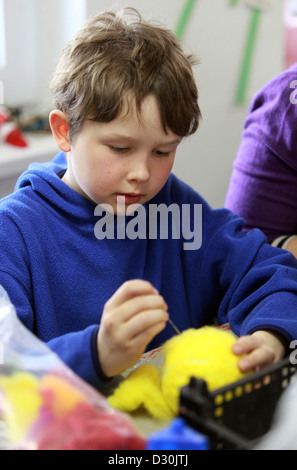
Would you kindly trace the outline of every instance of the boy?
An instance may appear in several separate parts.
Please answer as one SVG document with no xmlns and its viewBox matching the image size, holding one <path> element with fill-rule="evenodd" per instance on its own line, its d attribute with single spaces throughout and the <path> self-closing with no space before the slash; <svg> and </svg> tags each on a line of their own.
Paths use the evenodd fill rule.
<svg viewBox="0 0 297 470">
<path fill-rule="evenodd" d="M 0 282 L 7 291 L 23 323 L 54 350 L 82 378 L 96 386 L 135 364 L 143 352 L 157 347 L 175 333 L 168 321 L 169 316 L 180 330 L 213 323 L 215 316 L 220 324 L 228 322 L 239 338 L 233 351 L 239 355 L 246 353 L 239 361 L 239 368 L 246 370 L 262 367 L 282 357 L 289 342 L 297 337 L 297 265 L 292 256 L 266 244 L 264 235 L 256 230 L 247 235 L 241 232 L 242 220 L 226 210 L 213 211 L 198 194 L 176 178 L 171 172 L 178 146 L 182 139 L 196 131 L 200 117 L 197 90 L 192 70 L 193 59 L 183 52 L 174 34 L 156 25 L 144 22 L 135 11 L 126 10 L 119 14 L 106 13 L 90 19 L 64 51 L 52 84 L 57 108 L 50 115 L 51 128 L 61 152 L 51 164 L 33 164 L 19 180 L 16 192 L 0 202 Z M 162 208 L 176 209 L 175 228 L 169 224 L 167 237 L 150 226 L 152 209 Z M 191 247 L 189 240 L 198 236 L 199 230 L 203 240 Z M 202 217 L 197 225 L 197 215 L 202 206 Z M 141 215 L 135 224 L 134 213 Z"/>
</svg>

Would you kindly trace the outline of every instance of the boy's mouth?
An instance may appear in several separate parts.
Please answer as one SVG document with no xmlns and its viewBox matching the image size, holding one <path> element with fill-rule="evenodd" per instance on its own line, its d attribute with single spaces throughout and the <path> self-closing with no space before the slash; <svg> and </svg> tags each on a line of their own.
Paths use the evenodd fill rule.
<svg viewBox="0 0 297 470">
<path fill-rule="evenodd" d="M 139 203 L 143 196 L 143 194 L 137 193 L 118 193 L 117 196 L 121 203 L 125 203 L 126 205 L 135 204 Z"/>
</svg>

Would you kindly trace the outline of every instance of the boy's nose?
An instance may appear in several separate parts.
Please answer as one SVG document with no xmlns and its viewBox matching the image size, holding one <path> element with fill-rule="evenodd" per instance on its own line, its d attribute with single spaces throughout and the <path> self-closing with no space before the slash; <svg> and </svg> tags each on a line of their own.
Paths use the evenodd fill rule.
<svg viewBox="0 0 297 470">
<path fill-rule="evenodd" d="M 127 179 L 131 181 L 144 182 L 148 181 L 150 174 L 149 170 L 148 159 L 147 158 L 143 158 L 139 157 L 141 158 L 136 158 L 131 164 L 131 166 L 129 172 L 127 176 Z"/>
</svg>

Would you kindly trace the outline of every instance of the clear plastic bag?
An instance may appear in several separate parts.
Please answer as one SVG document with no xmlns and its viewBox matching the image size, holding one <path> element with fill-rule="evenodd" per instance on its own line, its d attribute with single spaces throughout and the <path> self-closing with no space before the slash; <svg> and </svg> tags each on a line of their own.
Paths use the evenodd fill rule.
<svg viewBox="0 0 297 470">
<path fill-rule="evenodd" d="M 105 397 L 78 377 L 43 343 L 39 340 L 20 322 L 5 290 L 0 285 L 0 450 L 144 450 L 145 440 L 126 416 L 113 409 L 108 403 Z"/>
</svg>

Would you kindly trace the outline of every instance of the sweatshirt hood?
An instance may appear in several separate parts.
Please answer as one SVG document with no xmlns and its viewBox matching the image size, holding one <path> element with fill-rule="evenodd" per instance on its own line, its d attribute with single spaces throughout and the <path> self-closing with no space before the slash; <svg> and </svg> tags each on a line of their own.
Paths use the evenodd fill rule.
<svg viewBox="0 0 297 470">
<path fill-rule="evenodd" d="M 72 221 L 75 219 L 89 221 L 94 217 L 95 204 L 90 201 L 65 184 L 61 179 L 67 168 L 66 160 L 64 164 L 53 161 L 46 163 L 33 163 L 28 168 L 19 178 L 16 184 L 15 191 L 31 188 L 37 195 L 42 197 L 43 201 L 60 212 L 64 216 L 69 217 Z"/>
</svg>

